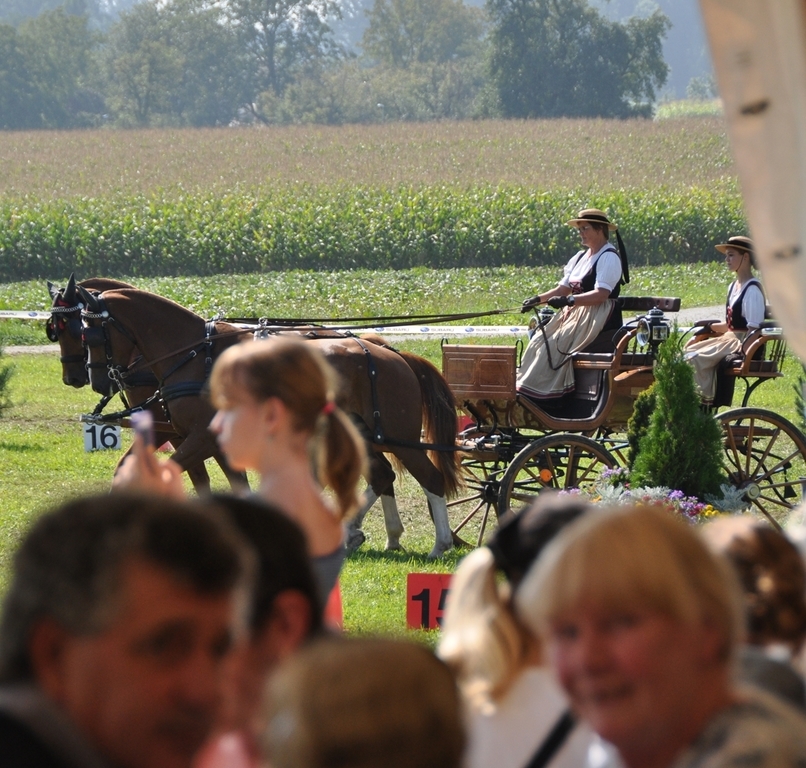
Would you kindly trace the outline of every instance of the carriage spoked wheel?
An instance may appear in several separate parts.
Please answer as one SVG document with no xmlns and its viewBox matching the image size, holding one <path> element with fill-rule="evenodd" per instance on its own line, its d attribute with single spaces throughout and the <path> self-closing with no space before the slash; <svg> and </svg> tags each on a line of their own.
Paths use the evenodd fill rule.
<svg viewBox="0 0 806 768">
<path fill-rule="evenodd" d="M 451 500 L 447 504 L 455 545 L 468 547 L 481 546 L 490 523 L 497 521 L 497 506 L 501 481 L 507 466 L 493 451 L 488 454 L 472 454 L 463 459 L 461 465 L 461 472 L 464 484 L 458 498 Z"/>
<path fill-rule="evenodd" d="M 727 470 L 731 485 L 744 492 L 744 498 L 754 509 L 767 517 L 776 527 L 780 527 L 790 510 L 801 502 L 803 495 L 803 485 L 806 481 L 806 438 L 801 431 L 785 418 L 763 409 L 745 407 L 730 410 L 715 416 L 723 428 Z"/>
<path fill-rule="evenodd" d="M 556 433 L 539 438 L 520 451 L 509 466 L 501 481 L 499 493 L 498 508 L 500 515 L 511 508 L 516 510 L 529 503 L 544 489 L 567 490 L 578 488 L 584 491 L 592 490 L 602 471 L 618 466 L 618 460 L 598 442 L 582 435 L 566 433 Z"/>
</svg>

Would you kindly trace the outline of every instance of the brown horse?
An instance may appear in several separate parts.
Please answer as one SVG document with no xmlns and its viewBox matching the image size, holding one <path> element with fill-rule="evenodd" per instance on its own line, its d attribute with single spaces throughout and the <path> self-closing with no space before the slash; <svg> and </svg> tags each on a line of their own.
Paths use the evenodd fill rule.
<svg viewBox="0 0 806 768">
<path fill-rule="evenodd" d="M 105 278 L 91 278 L 77 284 L 72 274 L 65 287 L 60 289 L 51 283 L 47 283 L 52 302 L 52 315 L 47 324 L 48 339 L 59 343 L 62 368 L 62 379 L 64 384 L 78 388 L 85 386 L 90 382 L 87 366 L 87 352 L 83 343 L 80 311 L 83 306 L 77 287 L 96 292 L 113 289 L 135 287 L 124 282 Z M 154 395 L 157 388 L 157 380 L 150 371 L 143 371 L 140 375 L 131 377 L 120 394 L 126 407 L 136 407 L 147 402 Z M 231 470 L 211 435 L 208 441 L 209 453 L 203 458 L 214 457 L 234 489 L 248 488 L 245 474 Z M 182 466 L 198 493 L 210 492 L 210 479 L 203 460 Z M 153 413 L 155 422 L 165 422 L 166 416 L 160 403 L 155 401 L 145 407 Z M 160 431 L 160 438 L 171 442 L 174 447 L 179 447 L 184 439 L 179 433 Z M 130 449 L 122 456 L 120 464 L 129 455 Z M 135 358 L 140 354 L 134 349 Z"/>
<path fill-rule="evenodd" d="M 393 501 L 392 484 L 396 477 L 383 453 L 391 454 L 412 474 L 425 491 L 436 530 L 436 541 L 429 557 L 438 557 L 453 546 L 445 499 L 456 492 L 459 468 L 457 455 L 451 450 L 433 452 L 434 462 L 420 446 L 421 429 L 425 425 L 428 442 L 452 449 L 455 437 L 455 405 L 451 391 L 437 369 L 427 361 L 414 355 L 397 353 L 375 342 L 325 333 L 325 338 L 311 338 L 310 342 L 317 345 L 343 381 L 339 404 L 348 412 L 367 439 L 370 449 L 370 487 L 366 509 L 380 496 Z M 213 414 L 211 405 L 170 400 L 171 393 L 187 386 L 202 386 L 214 356 L 246 335 L 228 324 L 216 323 L 217 336 L 208 333 L 204 319 L 166 299 L 143 291 L 126 289 L 107 291 L 96 297 L 82 290 L 84 323 L 98 336 L 88 350 L 91 365 L 107 358 L 115 371 L 111 375 L 123 380 L 146 365 L 154 372 L 167 399 L 172 424 L 180 433 L 191 423 L 208 424 Z M 92 366 L 89 377 L 95 391 L 106 392 L 109 387 L 109 375 Z M 384 503 L 385 520 L 396 515 L 400 530 L 389 532 L 388 546 L 398 546 L 402 528 L 395 507 L 393 515 Z M 128 362 L 136 345 L 146 360 L 131 367 Z"/>
</svg>

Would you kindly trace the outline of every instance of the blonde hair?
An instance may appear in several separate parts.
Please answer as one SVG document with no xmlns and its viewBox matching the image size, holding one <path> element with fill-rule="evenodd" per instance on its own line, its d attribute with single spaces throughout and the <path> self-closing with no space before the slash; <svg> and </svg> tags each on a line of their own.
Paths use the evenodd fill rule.
<svg viewBox="0 0 806 768">
<path fill-rule="evenodd" d="M 359 507 L 358 481 L 366 472 L 366 446 L 358 431 L 345 413 L 335 403 L 337 388 L 336 374 L 319 350 L 311 342 L 289 337 L 275 337 L 270 339 L 231 346 L 218 359 L 213 368 L 210 382 L 212 402 L 217 409 L 228 409 L 237 399 L 237 391 L 243 390 L 259 403 L 277 397 L 291 413 L 295 429 L 310 434 L 313 465 L 321 486 L 330 486 L 336 495 L 339 519 L 345 519 Z"/>
<path fill-rule="evenodd" d="M 505 516 L 485 546 L 470 554 L 462 561 L 453 578 L 438 653 L 456 673 L 463 694 L 470 703 L 482 710 L 502 699 L 525 666 L 539 662 L 540 642 L 536 635 L 523 624 L 513 606 L 513 595 L 543 550 L 560 531 L 579 517 L 596 509 L 593 505 L 574 496 L 545 491 L 529 507 Z"/>
<path fill-rule="evenodd" d="M 631 605 L 655 611 L 687 625 L 709 625 L 718 631 L 722 638 L 721 659 L 730 663 L 742 636 L 742 608 L 735 577 L 726 563 L 712 553 L 695 530 L 669 513 L 649 507 L 629 506 L 605 510 L 587 516 L 572 525 L 552 543 L 519 588 L 516 598 L 519 613 L 525 622 L 538 632 L 545 633 L 551 621 L 584 604 L 606 611 L 621 611 Z"/>
<path fill-rule="evenodd" d="M 271 679 L 268 690 L 266 728 L 262 740 L 266 757 L 275 768 L 460 768 L 465 743 L 459 697 L 451 672 L 428 650 L 419 644 L 385 639 L 357 638 L 331 638 L 314 643 L 295 654 Z"/>
<path fill-rule="evenodd" d="M 454 672 L 464 696 L 475 706 L 482 708 L 503 697 L 538 645 L 538 641 L 528 629 L 522 625 L 512 610 L 509 584 L 499 582 L 493 554 L 489 548 L 481 547 L 462 560 L 452 579 L 438 650 L 438 654 Z"/>
</svg>

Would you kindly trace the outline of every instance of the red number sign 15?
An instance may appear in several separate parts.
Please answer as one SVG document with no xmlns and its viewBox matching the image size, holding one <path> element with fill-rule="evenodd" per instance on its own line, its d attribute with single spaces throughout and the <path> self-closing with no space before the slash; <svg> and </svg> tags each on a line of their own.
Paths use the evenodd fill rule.
<svg viewBox="0 0 806 768">
<path fill-rule="evenodd" d="M 419 573 L 409 573 L 407 577 L 407 627 L 414 629 L 436 629 L 441 626 L 443 613 L 445 606 L 451 578 L 451 574 Z"/>
</svg>

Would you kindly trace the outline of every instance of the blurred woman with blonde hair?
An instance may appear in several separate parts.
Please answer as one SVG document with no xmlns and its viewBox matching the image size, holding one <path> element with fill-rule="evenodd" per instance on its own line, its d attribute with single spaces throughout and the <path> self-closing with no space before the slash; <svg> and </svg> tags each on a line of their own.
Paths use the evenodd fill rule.
<svg viewBox="0 0 806 768">
<path fill-rule="evenodd" d="M 739 590 L 729 565 L 712 553 L 694 528 L 662 510 L 637 507 L 620 507 L 585 517 L 563 532 L 547 550 L 522 585 L 515 599 L 524 621 L 544 638 L 552 665 L 577 714 L 602 737 L 614 745 L 627 768 L 718 768 L 722 766 L 792 766 L 806 764 L 806 720 L 794 709 L 759 691 L 735 686 L 732 667 L 744 624 Z"/>
<path fill-rule="evenodd" d="M 534 633 L 526 627 L 513 600 L 524 577 L 549 541 L 565 526 L 594 508 L 590 504 L 573 497 L 544 492 L 530 509 L 504 519 L 487 544 L 464 558 L 453 578 L 438 653 L 455 672 L 467 707 L 468 745 L 465 768 L 548 766 L 555 768 L 574 768 L 585 764 L 594 736 L 587 727 L 577 725 L 569 710 L 567 700 L 545 665 L 541 645 Z"/>
</svg>

